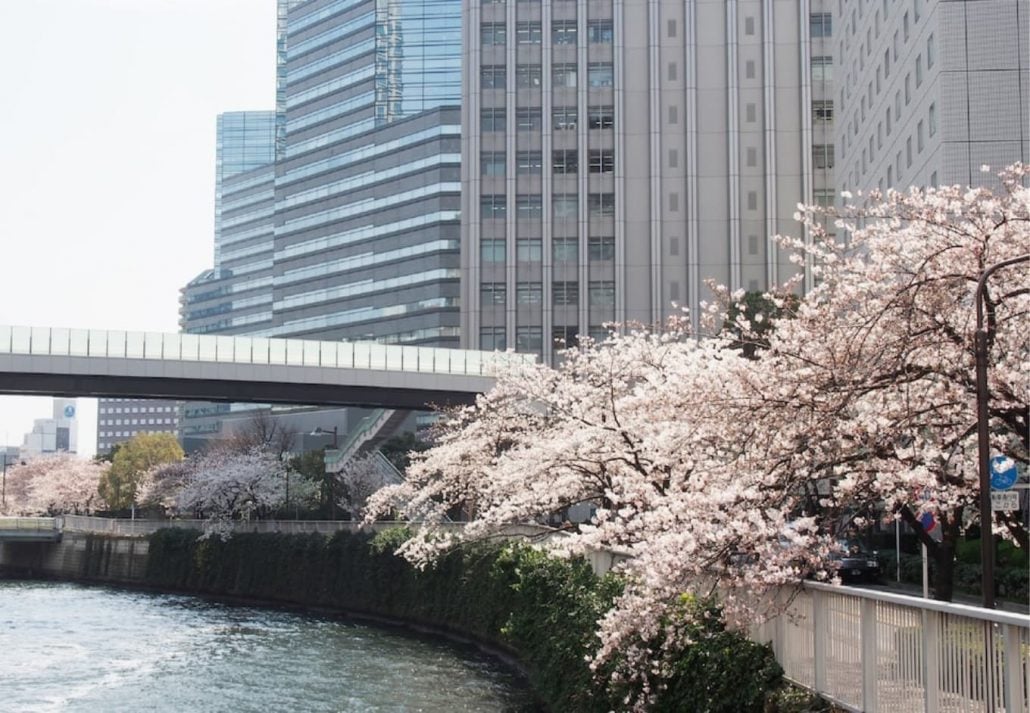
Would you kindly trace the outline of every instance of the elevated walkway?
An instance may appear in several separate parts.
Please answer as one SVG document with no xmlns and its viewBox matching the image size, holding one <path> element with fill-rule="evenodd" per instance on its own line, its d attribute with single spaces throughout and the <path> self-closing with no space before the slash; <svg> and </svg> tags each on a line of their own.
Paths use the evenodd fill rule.
<svg viewBox="0 0 1030 713">
<path fill-rule="evenodd" d="M 495 374 L 508 363 L 535 361 L 533 355 L 356 342 L 345 342 L 102 330 L 0 326 L 0 394 L 147 398 L 366 407 L 370 408 L 424 410 L 433 405 L 468 404 L 493 385 Z"/>
</svg>

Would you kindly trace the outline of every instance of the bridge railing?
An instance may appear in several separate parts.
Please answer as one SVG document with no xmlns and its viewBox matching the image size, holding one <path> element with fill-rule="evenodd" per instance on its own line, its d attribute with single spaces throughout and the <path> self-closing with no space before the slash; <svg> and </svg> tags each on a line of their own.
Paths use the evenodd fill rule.
<svg viewBox="0 0 1030 713">
<path fill-rule="evenodd" d="M 413 346 L 388 345 L 370 342 L 343 342 L 252 337 L 40 327 L 0 326 L 0 354 L 50 356 L 121 358 L 151 360 L 174 360 L 263 365 L 275 365 L 493 376 L 507 364 L 535 362 L 535 355 Z"/>
<path fill-rule="evenodd" d="M 877 591 L 807 582 L 801 590 L 782 594 L 792 598 L 783 614 L 757 627 L 751 634 L 757 641 L 770 642 L 788 678 L 850 710 L 874 713 L 881 711 L 983 711 L 987 713 L 1027 713 L 1030 687 L 1030 616 Z"/>
<path fill-rule="evenodd" d="M 59 523 L 57 518 L 47 517 L 5 517 L 0 517 L 0 531 L 43 532 L 52 532 L 59 529 Z"/>
</svg>

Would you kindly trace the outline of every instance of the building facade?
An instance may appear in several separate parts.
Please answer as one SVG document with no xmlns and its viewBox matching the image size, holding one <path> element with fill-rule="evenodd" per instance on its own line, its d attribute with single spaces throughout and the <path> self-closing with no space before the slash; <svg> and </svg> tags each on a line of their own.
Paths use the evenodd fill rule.
<svg viewBox="0 0 1030 713">
<path fill-rule="evenodd" d="M 108 399 L 99 399 L 97 425 L 97 453 L 101 455 L 108 453 L 116 446 L 129 440 L 140 433 L 168 433 L 178 436 L 180 404 L 174 401 L 149 400 L 145 399 Z"/>
<path fill-rule="evenodd" d="M 832 121 L 832 73 L 828 70 L 813 81 L 813 61 L 824 62 L 831 56 L 832 19 L 820 0 L 711 0 L 499 2 L 465 0 L 463 49 L 466 60 L 462 99 L 462 327 L 465 347 L 487 349 L 511 347 L 552 359 L 556 340 L 570 341 L 577 334 L 604 335 L 606 322 L 658 322 L 682 305 L 697 313 L 709 279 L 736 289 L 762 290 L 791 276 L 796 269 L 770 236 L 799 231 L 792 217 L 798 201 L 809 201 L 832 189 L 833 156 L 813 162 L 814 147 L 825 146 Z"/>
<path fill-rule="evenodd" d="M 836 148 L 840 158 L 837 176 L 838 189 L 850 191 L 918 186 L 995 184 L 996 177 L 980 172 L 983 164 L 996 170 L 1017 161 L 1030 162 L 1030 8 L 1024 0 L 838 0 L 837 72 L 839 76 Z"/>
<path fill-rule="evenodd" d="M 25 434 L 19 455 L 22 460 L 36 456 L 61 452 L 76 453 L 78 449 L 78 407 L 76 399 L 54 398 L 52 404 L 52 418 L 35 419 L 32 431 Z"/>
</svg>

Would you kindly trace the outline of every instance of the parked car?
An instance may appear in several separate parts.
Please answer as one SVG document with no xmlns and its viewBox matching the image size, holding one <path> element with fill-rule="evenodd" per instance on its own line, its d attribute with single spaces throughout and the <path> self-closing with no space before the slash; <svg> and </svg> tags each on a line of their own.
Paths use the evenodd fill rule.
<svg viewBox="0 0 1030 713">
<path fill-rule="evenodd" d="M 863 545 L 854 541 L 841 541 L 839 550 L 831 556 L 831 560 L 836 564 L 838 574 L 843 582 L 875 582 L 879 580 L 881 572 L 876 552 L 867 550 Z"/>
</svg>

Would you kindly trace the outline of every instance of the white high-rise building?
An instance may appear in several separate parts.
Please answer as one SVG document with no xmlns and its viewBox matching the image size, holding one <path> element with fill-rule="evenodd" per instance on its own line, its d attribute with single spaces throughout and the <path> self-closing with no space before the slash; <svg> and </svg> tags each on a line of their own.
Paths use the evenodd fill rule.
<svg viewBox="0 0 1030 713">
<path fill-rule="evenodd" d="M 993 184 L 997 179 L 980 171 L 982 164 L 997 169 L 1017 161 L 1030 162 L 1030 3 L 1023 0 L 838 0 L 836 45 L 838 106 L 835 141 L 838 156 L 837 186 L 841 190 L 918 186 Z"/>
<path fill-rule="evenodd" d="M 833 52 L 831 0 L 553 0 L 521 1 L 465 0 L 463 32 L 465 70 L 462 100 L 462 327 L 465 347 L 488 349 L 511 347 L 552 359 L 556 339 L 573 340 L 577 334 L 603 334 L 605 322 L 659 322 L 679 304 L 698 310 L 708 278 L 736 289 L 762 290 L 789 277 L 796 269 L 770 238 L 776 233 L 799 233 L 792 216 L 799 201 L 826 200 L 832 193 Z"/>
<path fill-rule="evenodd" d="M 77 399 L 54 398 L 53 403 L 53 418 L 35 420 L 32 431 L 25 434 L 20 451 L 20 458 L 25 458 L 43 454 L 63 452 L 77 453 L 78 422 L 77 415 Z"/>
</svg>

